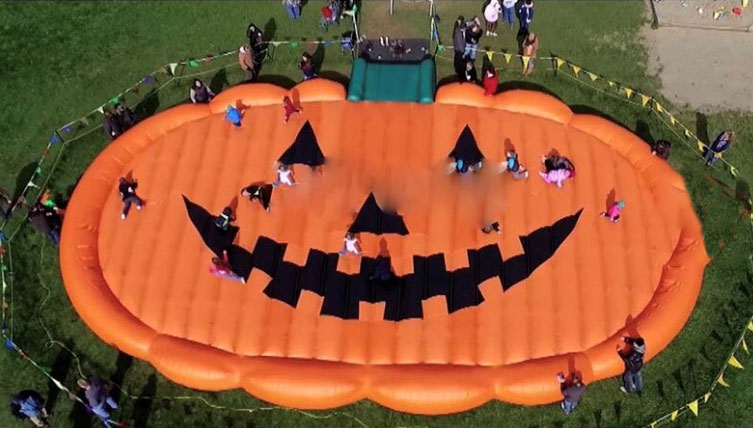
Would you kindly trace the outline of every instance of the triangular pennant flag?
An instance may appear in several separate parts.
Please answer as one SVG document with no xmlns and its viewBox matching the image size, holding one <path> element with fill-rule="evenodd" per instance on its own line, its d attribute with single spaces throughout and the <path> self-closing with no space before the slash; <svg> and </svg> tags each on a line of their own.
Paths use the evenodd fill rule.
<svg viewBox="0 0 753 428">
<path fill-rule="evenodd" d="M 698 140 L 697 142 L 697 146 L 699 151 L 703 152 L 706 146 L 705 145 L 702 141 Z"/>
<path fill-rule="evenodd" d="M 753 331 L 753 321 L 749 321 L 748 326 L 747 325 L 748 330 Z"/>
<path fill-rule="evenodd" d="M 270 43 L 275 47 L 277 47 L 282 43 L 278 41 L 273 41 L 271 42 Z"/>
<path fill-rule="evenodd" d="M 113 97 L 109 102 L 114 105 L 118 103 L 120 99 L 120 95 Z"/>
<path fill-rule="evenodd" d="M 660 104 L 654 100 L 655 108 L 659 113 L 662 113 L 664 110 L 661 104 Z"/>
<path fill-rule="evenodd" d="M 648 102 L 648 101 L 652 98 L 644 94 L 640 94 L 642 106 L 644 106 L 645 107 Z"/>
<path fill-rule="evenodd" d="M 176 63 L 171 63 L 169 64 L 168 65 L 169 71 L 171 75 L 175 75 L 175 71 L 177 67 L 178 64 Z"/>
<path fill-rule="evenodd" d="M 558 70 L 565 62 L 563 59 L 559 58 L 555 58 L 556 62 L 556 66 Z"/>
<path fill-rule="evenodd" d="M 592 81 L 598 80 L 599 76 L 591 72 L 589 72 L 587 71 L 586 73 Z"/>
<path fill-rule="evenodd" d="M 506 63 L 510 64 L 509 63 L 511 59 L 512 55 L 512 54 L 507 53 L 503 53 L 503 55 L 505 59 Z"/>
<path fill-rule="evenodd" d="M 697 418 L 698 414 L 698 400 L 694 400 L 693 402 L 689 403 L 688 402 L 688 407 Z"/>
<path fill-rule="evenodd" d="M 87 126 L 89 123 L 88 119 L 86 118 L 81 118 L 79 121 L 83 126 Z"/>
<path fill-rule="evenodd" d="M 197 61 L 192 59 L 188 61 L 188 66 L 192 68 L 195 68 L 199 66 L 199 65 Z"/>
<path fill-rule="evenodd" d="M 685 127 L 684 132 L 685 136 L 689 138 L 691 137 L 691 132 L 686 128 Z"/>
<path fill-rule="evenodd" d="M 290 47 L 295 48 L 299 46 L 299 42 L 295 41 L 290 43 Z"/>
<path fill-rule="evenodd" d="M 746 342 L 744 338 L 743 338 L 741 343 L 742 345 L 743 350 L 748 354 L 750 353 Z"/>
<path fill-rule="evenodd" d="M 749 2 L 749 0 L 742 0 L 742 2 L 741 3 L 743 8 L 746 8 L 748 6 Z"/>
<path fill-rule="evenodd" d="M 97 108 L 97 110 L 100 114 L 104 114 L 104 110 L 103 107 L 105 106 L 99 106 L 101 107 Z"/>
<path fill-rule="evenodd" d="M 657 424 L 657 422 L 655 421 L 651 423 L 650 428 L 655 428 Z"/>
<path fill-rule="evenodd" d="M 444 52 L 445 50 L 445 46 L 441 45 L 438 45 L 437 47 L 437 51 L 440 52 Z"/>
<path fill-rule="evenodd" d="M 671 125 L 675 125 L 676 121 L 677 120 L 673 117 L 675 116 L 670 115 L 669 117 Z"/>
<path fill-rule="evenodd" d="M 493 57 L 494 52 L 492 51 L 487 51 L 486 54 L 489 60 L 491 61 Z"/>
<path fill-rule="evenodd" d="M 739 369 L 743 369 L 744 368 L 740 362 L 738 361 L 734 355 L 733 355 L 729 357 L 728 364 L 734 367 Z"/>
<path fill-rule="evenodd" d="M 628 99 L 631 97 L 634 91 L 631 88 L 625 87 L 623 88 L 625 92 Z"/>
<path fill-rule="evenodd" d="M 528 66 L 530 61 L 530 57 L 528 56 L 522 56 L 523 70 L 524 72 L 528 70 Z"/>
<path fill-rule="evenodd" d="M 608 85 L 611 87 L 615 86 L 615 82 L 612 81 L 608 81 Z"/>
<path fill-rule="evenodd" d="M 133 92 L 137 94 L 139 93 L 139 85 L 138 83 L 132 87 L 131 90 Z"/>
<path fill-rule="evenodd" d="M 571 67 L 575 75 L 578 76 L 579 72 L 581 71 L 581 67 L 580 67 L 576 65 L 571 64 Z"/>
<path fill-rule="evenodd" d="M 707 392 L 704 396 L 704 403 L 707 403 L 712 393 L 711 392 L 710 390 L 709 392 Z"/>
<path fill-rule="evenodd" d="M 332 41 L 324 41 L 323 43 L 324 47 L 328 47 L 332 45 L 333 44 Z"/>
<path fill-rule="evenodd" d="M 675 411 L 671 412 L 670 417 L 671 421 L 675 421 L 678 416 L 679 412 L 678 410 L 673 410 Z"/>
<path fill-rule="evenodd" d="M 147 85 L 151 85 L 155 81 L 154 76 L 150 75 L 148 75 L 143 78 L 143 82 Z"/>
</svg>

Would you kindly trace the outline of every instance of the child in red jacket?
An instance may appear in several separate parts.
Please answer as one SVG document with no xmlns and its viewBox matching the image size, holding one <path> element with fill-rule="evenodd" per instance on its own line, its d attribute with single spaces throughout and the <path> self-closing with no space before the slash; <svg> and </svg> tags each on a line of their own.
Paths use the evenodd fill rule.
<svg viewBox="0 0 753 428">
<path fill-rule="evenodd" d="M 498 76 L 495 69 L 493 67 L 489 67 L 484 74 L 483 85 L 485 90 L 484 95 L 486 96 L 490 96 L 495 94 L 497 90 L 498 84 Z"/>
</svg>

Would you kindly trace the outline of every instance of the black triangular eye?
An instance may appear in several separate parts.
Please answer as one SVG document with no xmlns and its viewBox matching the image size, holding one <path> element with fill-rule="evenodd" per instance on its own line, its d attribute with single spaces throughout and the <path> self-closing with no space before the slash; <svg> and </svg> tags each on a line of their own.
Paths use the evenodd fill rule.
<svg viewBox="0 0 753 428">
<path fill-rule="evenodd" d="M 467 165 L 474 165 L 480 162 L 484 157 L 478 146 L 474 136 L 468 125 L 466 125 L 459 137 L 452 151 L 450 152 L 449 157 L 452 157 L 455 161 L 462 160 Z"/>
<path fill-rule="evenodd" d="M 359 211 L 355 220 L 348 230 L 353 233 L 366 232 L 377 234 L 384 234 L 393 233 L 403 235 L 407 235 L 409 232 L 402 217 L 396 213 L 386 212 L 381 209 L 372 193 L 371 192 Z"/>
<path fill-rule="evenodd" d="M 301 129 L 292 145 L 287 149 L 279 159 L 279 162 L 287 165 L 298 164 L 303 164 L 314 167 L 324 164 L 324 156 L 319 146 L 312 127 L 308 120 Z"/>
</svg>

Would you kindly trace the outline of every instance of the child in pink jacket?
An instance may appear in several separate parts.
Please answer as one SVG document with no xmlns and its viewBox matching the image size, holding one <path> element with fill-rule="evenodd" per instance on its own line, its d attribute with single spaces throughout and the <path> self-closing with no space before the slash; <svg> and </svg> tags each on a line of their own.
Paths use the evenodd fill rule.
<svg viewBox="0 0 753 428">
<path fill-rule="evenodd" d="M 625 207 L 625 201 L 617 201 L 606 211 L 602 212 L 600 215 L 607 218 L 611 221 L 616 223 L 619 220 L 621 212 Z"/>
</svg>

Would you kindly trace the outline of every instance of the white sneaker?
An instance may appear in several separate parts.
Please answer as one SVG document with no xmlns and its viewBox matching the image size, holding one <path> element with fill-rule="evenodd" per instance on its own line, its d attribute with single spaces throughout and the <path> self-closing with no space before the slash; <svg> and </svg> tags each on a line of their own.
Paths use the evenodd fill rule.
<svg viewBox="0 0 753 428">
<path fill-rule="evenodd" d="M 142 211 L 143 206 L 144 205 L 137 205 L 136 209 L 140 211 L 141 209 Z"/>
<path fill-rule="evenodd" d="M 121 219 L 124 220 L 126 219 L 126 214 L 122 213 L 121 215 Z"/>
<path fill-rule="evenodd" d="M 625 387 L 624 386 L 620 386 L 620 390 L 624 393 L 626 394 L 628 393 Z"/>
</svg>

